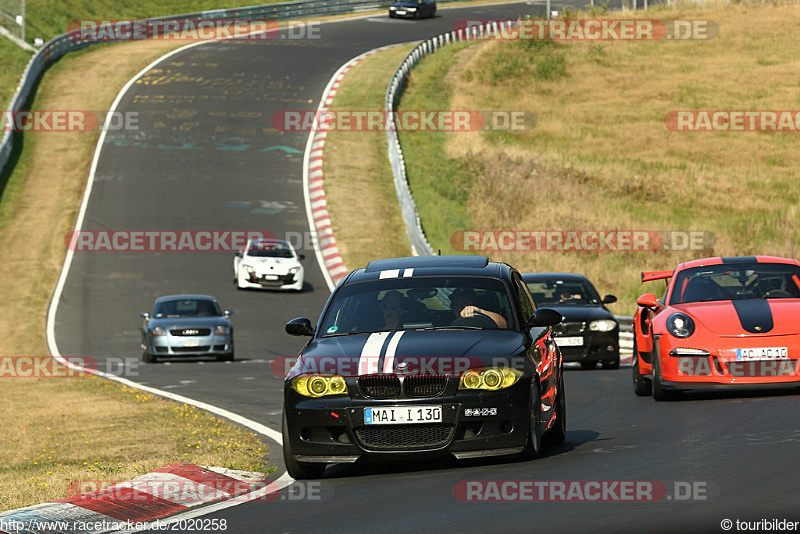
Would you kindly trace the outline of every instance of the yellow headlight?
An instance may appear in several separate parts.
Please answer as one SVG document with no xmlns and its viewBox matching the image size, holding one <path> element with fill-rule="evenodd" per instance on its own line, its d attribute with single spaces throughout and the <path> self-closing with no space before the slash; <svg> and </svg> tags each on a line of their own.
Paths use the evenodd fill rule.
<svg viewBox="0 0 800 534">
<path fill-rule="evenodd" d="M 497 390 L 504 389 L 511 386 L 517 382 L 522 375 L 521 371 L 514 369 L 502 367 L 493 367 L 480 370 L 469 370 L 463 373 L 459 385 L 459 389 L 463 390 L 467 389 L 472 390 L 476 389 L 491 390 Z"/>
<path fill-rule="evenodd" d="M 308 397 L 317 398 L 330 395 L 343 395 L 348 393 L 346 383 L 343 377 L 336 375 L 332 376 L 310 375 L 305 375 L 292 379 L 291 384 L 292 388 L 300 394 Z"/>
</svg>

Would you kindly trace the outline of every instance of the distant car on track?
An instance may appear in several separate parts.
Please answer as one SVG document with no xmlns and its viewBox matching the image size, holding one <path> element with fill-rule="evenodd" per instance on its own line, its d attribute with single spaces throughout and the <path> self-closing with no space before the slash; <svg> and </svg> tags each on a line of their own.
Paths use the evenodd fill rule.
<svg viewBox="0 0 800 534">
<path fill-rule="evenodd" d="M 273 239 L 261 239 L 257 240 L 249 240 L 245 248 L 235 254 L 233 264 L 234 282 L 239 289 L 254 288 L 302 291 L 304 280 L 304 269 L 300 261 L 304 259 L 304 254 L 297 254 L 294 248 L 288 241 Z"/>
<path fill-rule="evenodd" d="M 800 264 L 797 260 L 766 256 L 718 257 L 681 263 L 674 271 L 643 272 L 641 281 L 668 280 L 666 292 L 660 300 L 653 292 L 642 295 L 637 301 L 638 309 L 634 318 L 634 347 L 633 376 L 634 390 L 637 395 L 651 395 L 657 400 L 668 400 L 689 389 L 769 387 L 800 387 Z"/>
<path fill-rule="evenodd" d="M 311 337 L 284 382 L 283 449 L 288 473 L 296 479 L 321 477 L 327 463 L 349 463 L 366 456 L 393 459 L 442 455 L 464 458 L 519 454 L 531 458 L 539 452 L 543 437 L 555 443 L 566 439 L 566 406 L 561 354 L 552 339 L 550 327 L 561 321 L 561 314 L 545 308 L 537 309 L 520 274 L 510 266 L 474 256 L 432 256 L 371 261 L 365 268 L 352 272 L 339 284 L 325 306 L 315 328 L 307 318 L 295 318 L 285 326 L 288 334 Z"/>
<path fill-rule="evenodd" d="M 605 369 L 618 369 L 620 364 L 619 341 L 619 326 L 615 317 L 604 305 L 616 302 L 617 298 L 613 295 L 606 295 L 601 299 L 597 291 L 589 279 L 582 275 L 570 273 L 527 273 L 522 275 L 531 292 L 537 306 L 545 306 L 556 310 L 564 316 L 564 322 L 554 327 L 556 342 L 561 350 L 566 362 L 580 362 L 583 369 L 594 369 L 600 361 Z"/>
<path fill-rule="evenodd" d="M 389 18 L 413 18 L 417 19 L 424 18 L 431 18 L 435 17 L 437 6 L 435 0 L 397 0 L 389 6 Z"/>
<path fill-rule="evenodd" d="M 233 312 L 229 310 L 222 311 L 215 297 L 204 295 L 172 295 L 160 297 L 155 300 L 152 312 L 142 312 L 140 316 L 144 319 L 141 348 L 143 360 L 150 363 L 156 362 L 158 358 L 213 356 L 220 360 L 234 360 L 234 345 L 233 328 L 229 319 Z"/>
</svg>

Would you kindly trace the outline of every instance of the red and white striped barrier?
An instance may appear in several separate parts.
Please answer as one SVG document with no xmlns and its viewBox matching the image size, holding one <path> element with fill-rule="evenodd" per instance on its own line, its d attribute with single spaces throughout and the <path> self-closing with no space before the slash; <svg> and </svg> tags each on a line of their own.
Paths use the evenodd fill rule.
<svg viewBox="0 0 800 534">
<path fill-rule="evenodd" d="M 213 468 L 204 468 L 190 463 L 176 463 L 161 467 L 145 475 L 98 490 L 78 494 L 56 502 L 41 504 L 5 512 L 0 515 L 0 532 L 72 532 L 95 533 L 134 528 L 143 523 L 165 518 L 200 505 L 237 498 L 246 499 L 246 495 L 256 490 L 261 490 L 272 483 L 265 481 L 260 473 L 245 473 Z M 95 481 L 78 483 L 78 487 L 95 486 Z M 275 485 L 276 495 L 279 488 Z"/>
</svg>

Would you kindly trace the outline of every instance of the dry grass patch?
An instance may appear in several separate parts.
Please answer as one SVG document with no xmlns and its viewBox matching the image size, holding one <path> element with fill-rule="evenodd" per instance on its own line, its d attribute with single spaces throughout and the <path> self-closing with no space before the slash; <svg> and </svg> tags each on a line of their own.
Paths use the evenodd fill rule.
<svg viewBox="0 0 800 534">
<path fill-rule="evenodd" d="M 392 172 L 387 156 L 386 131 L 332 131 L 327 134 L 324 153 L 325 189 L 332 222 L 340 251 L 346 265 L 351 269 L 362 267 L 373 259 L 407 256 L 411 254 L 397 198 Z M 332 110 L 383 110 L 386 85 L 390 77 L 414 45 L 404 45 L 380 52 L 368 58 L 349 71 L 338 91 Z"/>
<path fill-rule="evenodd" d="M 5 412 L 16 417 L 3 417 L 0 426 L 0 511 L 64 498 L 75 493 L 81 481 L 116 481 L 127 480 L 169 463 L 183 461 L 197 464 L 253 471 L 265 471 L 266 448 L 252 433 L 190 406 L 178 404 L 95 377 L 48 379 L 9 378 L 3 381 L 2 401 Z"/>
</svg>

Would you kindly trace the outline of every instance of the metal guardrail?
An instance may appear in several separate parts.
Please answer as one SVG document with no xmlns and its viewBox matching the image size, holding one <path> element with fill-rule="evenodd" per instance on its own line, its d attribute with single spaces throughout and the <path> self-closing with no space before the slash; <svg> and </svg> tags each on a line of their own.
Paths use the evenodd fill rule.
<svg viewBox="0 0 800 534">
<path fill-rule="evenodd" d="M 408 182 L 404 157 L 397 133 L 394 129 L 397 106 L 407 85 L 410 71 L 422 58 L 451 43 L 483 38 L 485 32 L 498 32 L 500 26 L 496 21 L 490 23 L 485 27 L 481 25 L 470 26 L 433 37 L 420 43 L 405 58 L 392 77 L 387 89 L 385 100 L 385 109 L 389 118 L 387 131 L 388 155 L 392 169 L 396 191 L 412 252 L 416 255 L 433 255 L 434 251 L 426 237 L 420 219 Z M 509 27 L 517 23 L 514 21 L 504 21 Z"/>
<path fill-rule="evenodd" d="M 305 0 L 242 8 L 213 10 L 194 13 L 149 18 L 153 21 L 174 20 L 220 20 L 229 19 L 272 20 L 352 13 L 387 8 L 393 0 Z M 88 41 L 74 39 L 68 32 L 57 36 L 45 43 L 33 56 L 26 67 L 16 91 L 11 100 L 8 111 L 15 112 L 22 111 L 25 104 L 30 98 L 32 89 L 41 74 L 53 63 L 68 53 L 95 44 L 108 43 L 107 40 Z M 14 133 L 9 130 L 4 132 L 0 144 L 0 173 L 5 168 L 13 149 Z M 456 0 L 438 0 L 443 3 Z"/>
</svg>

